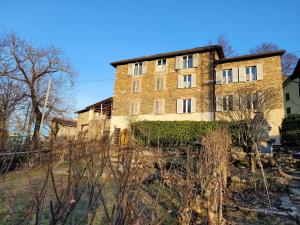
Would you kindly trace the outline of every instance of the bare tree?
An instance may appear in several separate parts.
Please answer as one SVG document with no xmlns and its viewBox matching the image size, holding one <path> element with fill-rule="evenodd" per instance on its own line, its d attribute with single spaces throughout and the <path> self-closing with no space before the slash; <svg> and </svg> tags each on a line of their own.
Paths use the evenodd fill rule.
<svg viewBox="0 0 300 225">
<path fill-rule="evenodd" d="M 7 137 L 8 121 L 12 114 L 14 113 L 18 106 L 20 106 L 25 97 L 25 95 L 22 90 L 20 86 L 15 82 L 7 77 L 0 77 L 0 141 L 0 150 L 4 150 L 4 145 L 6 141 Z"/>
<path fill-rule="evenodd" d="M 217 44 L 221 45 L 223 47 L 223 51 L 226 57 L 234 56 L 235 54 L 235 50 L 234 50 L 226 36 L 223 34 L 219 35 L 219 36 L 217 40 Z"/>
<path fill-rule="evenodd" d="M 235 135 L 238 140 L 238 144 L 244 148 L 248 155 L 251 169 L 254 174 L 256 173 L 256 164 L 259 164 L 264 181 L 269 203 L 271 205 L 268 193 L 268 187 L 266 182 L 264 170 L 260 158 L 259 150 L 261 143 L 269 138 L 268 133 L 271 127 L 268 123 L 268 119 L 272 110 L 277 108 L 280 101 L 280 93 L 272 88 L 260 89 L 258 90 L 256 86 L 249 85 L 249 86 L 240 87 L 235 92 L 236 96 L 232 96 L 231 102 L 227 103 L 225 108 L 223 107 L 224 111 L 219 113 L 221 118 L 232 121 L 235 127 Z M 219 99 L 216 104 L 223 105 L 223 99 Z"/>
<path fill-rule="evenodd" d="M 5 36 L 5 41 L 7 44 L 7 56 L 6 60 L 9 67 L 13 69 L 15 73 L 9 74 L 10 79 L 12 79 L 20 83 L 24 89 L 24 91 L 30 100 L 34 117 L 34 124 L 33 141 L 37 142 L 38 139 L 42 116 L 42 110 L 41 108 L 45 99 L 47 84 L 48 80 L 52 79 L 53 87 L 57 89 L 52 90 L 49 100 L 50 110 L 59 112 L 64 111 L 61 107 L 62 105 L 62 97 L 65 96 L 62 91 L 70 90 L 70 88 L 63 88 L 69 84 L 71 87 L 74 72 L 68 62 L 64 59 L 62 51 L 54 47 L 40 48 L 34 46 L 29 42 L 20 38 L 15 34 L 10 34 Z M 67 104 L 65 101 L 63 104 Z"/>
<path fill-rule="evenodd" d="M 208 224 L 213 225 L 217 224 L 220 225 L 225 223 L 222 213 L 223 197 L 223 189 L 226 189 L 227 184 L 228 166 L 228 154 L 231 141 L 230 137 L 226 128 L 221 128 L 221 129 L 213 131 L 203 137 L 202 142 L 203 149 L 199 154 L 197 168 L 198 168 L 197 177 L 200 182 L 201 190 L 201 196 L 203 197 L 207 214 Z"/>
<path fill-rule="evenodd" d="M 282 71 L 283 75 L 291 75 L 297 63 L 298 59 L 298 58 L 295 54 L 291 53 L 285 53 L 282 57 Z M 273 43 L 271 43 L 265 42 L 267 43 L 263 43 L 249 50 L 250 53 L 252 54 L 265 52 L 269 51 L 280 50 L 279 46 Z"/>
</svg>

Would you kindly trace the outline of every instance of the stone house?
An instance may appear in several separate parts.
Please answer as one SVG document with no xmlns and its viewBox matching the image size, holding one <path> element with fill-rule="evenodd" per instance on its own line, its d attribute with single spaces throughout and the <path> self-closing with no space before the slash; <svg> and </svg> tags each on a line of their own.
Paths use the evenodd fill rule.
<svg viewBox="0 0 300 225">
<path fill-rule="evenodd" d="M 76 132 L 77 136 L 81 136 L 84 135 L 86 139 L 87 138 L 95 138 L 100 137 L 103 133 L 108 132 L 110 128 L 111 112 L 112 107 L 113 99 L 112 97 L 105 99 L 89 106 L 81 110 L 76 112 L 78 115 Z"/>
<path fill-rule="evenodd" d="M 279 134 L 278 126 L 279 127 L 284 116 L 283 97 L 281 66 L 281 55 L 285 52 L 282 50 L 229 58 L 225 57 L 221 46 L 217 45 L 208 46 L 189 49 L 152 55 L 112 62 L 111 65 L 116 68 L 116 73 L 111 121 L 111 133 L 116 129 L 122 130 L 128 127 L 131 121 L 142 120 L 167 120 L 171 121 L 178 120 L 209 121 L 218 120 L 218 111 L 227 110 L 231 109 L 216 105 L 216 98 L 224 98 L 225 102 L 230 105 L 230 96 L 234 95 L 236 89 L 241 86 L 252 84 L 262 89 L 268 87 L 275 88 L 280 96 L 280 100 L 277 108 L 273 110 L 269 123 L 271 127 L 270 135 L 278 140 Z"/>
<path fill-rule="evenodd" d="M 54 117 L 51 121 L 51 135 L 54 135 L 56 139 L 57 138 L 68 138 L 66 139 L 73 138 L 71 139 L 75 138 L 76 134 L 77 121 L 72 119 L 66 118 L 62 118 Z"/>
<path fill-rule="evenodd" d="M 284 95 L 285 115 L 294 114 L 300 114 L 300 60 L 298 60 L 298 62 L 292 75 L 287 78 L 283 83 Z"/>
</svg>

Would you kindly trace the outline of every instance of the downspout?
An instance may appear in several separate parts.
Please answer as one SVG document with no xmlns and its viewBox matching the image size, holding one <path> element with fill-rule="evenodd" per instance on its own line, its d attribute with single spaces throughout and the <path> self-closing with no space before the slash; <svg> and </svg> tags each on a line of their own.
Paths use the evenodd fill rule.
<svg viewBox="0 0 300 225">
<path fill-rule="evenodd" d="M 215 91 L 216 79 L 216 73 L 215 69 L 216 67 L 215 56 L 215 52 L 210 52 L 211 71 L 211 76 L 213 80 L 212 85 L 212 105 L 213 117 L 213 121 L 216 121 L 216 95 Z"/>
</svg>

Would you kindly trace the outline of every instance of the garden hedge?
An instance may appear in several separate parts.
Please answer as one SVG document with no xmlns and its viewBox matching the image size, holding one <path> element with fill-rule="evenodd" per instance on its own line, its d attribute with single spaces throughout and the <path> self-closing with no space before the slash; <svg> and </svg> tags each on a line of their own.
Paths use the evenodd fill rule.
<svg viewBox="0 0 300 225">
<path fill-rule="evenodd" d="M 292 114 L 283 119 L 282 126 L 282 134 L 281 132 L 282 137 L 282 141 L 287 144 L 298 145 L 300 145 L 300 114 Z"/>
<path fill-rule="evenodd" d="M 140 142 L 144 144 L 165 146 L 184 144 L 193 144 L 199 142 L 202 136 L 213 130 L 226 124 L 220 121 L 213 121 L 209 122 L 203 121 L 140 121 L 132 124 L 132 129 L 135 136 Z"/>
</svg>

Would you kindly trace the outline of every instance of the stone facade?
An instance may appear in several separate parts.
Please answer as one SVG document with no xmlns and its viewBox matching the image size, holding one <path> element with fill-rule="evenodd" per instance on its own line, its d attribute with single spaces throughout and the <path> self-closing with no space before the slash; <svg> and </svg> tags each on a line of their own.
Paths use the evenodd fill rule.
<svg viewBox="0 0 300 225">
<path fill-rule="evenodd" d="M 147 70 L 145 74 L 137 76 L 128 76 L 128 68 L 129 64 L 121 65 L 116 67 L 116 77 L 114 91 L 114 100 L 112 116 L 112 125 L 122 128 L 122 129 L 128 126 L 128 121 L 133 120 L 143 120 L 145 119 L 152 120 L 212 120 L 211 112 L 212 98 L 212 88 L 211 55 L 216 53 L 205 52 L 207 53 L 197 53 L 198 66 L 187 69 L 175 69 L 175 64 L 176 58 L 174 57 L 166 59 L 166 68 L 165 72 L 156 72 L 156 66 L 157 60 L 147 61 Z M 195 111 L 189 114 L 177 113 L 177 99 L 184 99 L 186 98 L 191 98 L 195 99 Z M 178 88 L 178 77 L 184 75 L 192 75 L 195 80 L 192 88 Z M 163 114 L 159 115 L 155 114 L 155 101 L 160 99 L 164 100 Z M 136 102 L 140 103 L 138 116 L 131 116 L 130 108 L 131 102 Z M 140 80 L 140 88 L 139 92 L 135 93 L 132 88 L 134 80 Z M 159 78 L 163 78 L 163 90 L 157 90 L 156 85 Z"/>
<path fill-rule="evenodd" d="M 112 98 L 108 98 L 104 100 L 103 100 L 92 105 L 88 106 L 84 109 L 77 112 L 78 114 L 76 133 L 77 136 L 84 136 L 85 139 L 96 139 L 100 137 L 105 132 L 109 132 L 110 127 L 111 109 L 113 99 Z"/>
<path fill-rule="evenodd" d="M 224 84 L 216 84 L 216 96 L 232 95 L 236 95 L 236 91 L 240 88 L 250 86 L 254 86 L 257 90 L 262 92 L 270 88 L 277 91 L 278 97 L 278 101 L 274 109 L 272 109 L 268 115 L 267 119 L 271 127 L 270 136 L 278 141 L 279 139 L 279 128 L 281 125 L 282 120 L 284 116 L 283 88 L 282 85 L 281 60 L 280 56 L 276 56 L 266 57 L 254 59 L 244 60 L 218 64 L 216 68 L 216 73 L 225 69 L 231 69 L 235 70 L 240 76 L 240 68 L 255 66 L 261 67 L 261 71 L 258 71 L 262 76 L 260 80 L 239 82 L 241 81 Z M 217 118 L 219 113 L 217 112 Z"/>
<path fill-rule="evenodd" d="M 276 112 L 272 117 L 272 136 L 278 136 L 278 127 L 284 114 L 283 109 L 282 87 L 281 72 L 280 53 L 271 55 L 263 55 L 260 57 L 249 57 L 228 61 L 222 61 L 225 57 L 217 51 L 211 49 L 211 51 L 182 54 L 169 56 L 169 54 L 147 59 L 142 57 L 131 61 L 123 61 L 111 64 L 116 67 L 116 77 L 114 89 L 114 98 L 111 123 L 111 132 L 116 128 L 126 129 L 130 121 L 141 120 L 182 120 L 211 121 L 218 118 L 217 113 L 214 112 L 214 100 L 215 96 L 220 95 L 233 94 L 236 88 L 253 83 L 260 89 L 272 87 L 278 91 L 280 98 Z M 263 69 L 263 79 L 249 82 L 238 82 L 230 84 L 216 84 L 215 86 L 213 81 L 216 74 L 223 69 L 244 67 L 258 65 Z M 178 57 L 186 56 L 193 55 L 193 64 L 192 68 L 186 69 L 177 69 Z M 178 108 L 182 107 L 179 99 L 191 99 L 191 113 L 183 113 Z M 138 61 L 143 67 L 143 74 L 139 75 L 132 75 L 130 67 L 134 65 Z M 189 88 L 182 88 L 180 77 L 191 74 L 192 80 Z M 158 60 L 166 59 L 166 68 L 164 72 L 157 72 Z M 158 100 L 162 101 L 163 109 L 157 114 L 156 105 Z M 157 79 L 163 79 L 163 86 L 162 90 L 157 90 Z M 137 114 L 132 112 L 137 110 Z"/>
</svg>

